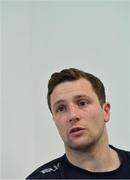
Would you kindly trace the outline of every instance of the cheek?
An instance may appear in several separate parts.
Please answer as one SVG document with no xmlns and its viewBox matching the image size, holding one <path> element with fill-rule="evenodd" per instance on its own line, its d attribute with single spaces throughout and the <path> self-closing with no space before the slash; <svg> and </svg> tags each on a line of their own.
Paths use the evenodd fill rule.
<svg viewBox="0 0 130 180">
<path fill-rule="evenodd" d="M 64 122 L 66 122 L 64 118 L 58 118 L 54 120 L 56 126 L 60 134 L 64 133 L 66 125 L 66 123 Z"/>
<path fill-rule="evenodd" d="M 89 121 L 90 118 L 92 122 L 93 118 L 94 120 L 96 116 L 97 118 L 97 114 L 98 114 L 96 109 L 95 109 L 91 107 L 88 108 L 81 112 L 81 114 L 82 118 L 87 119 Z"/>
<path fill-rule="evenodd" d="M 55 120 L 55 124 L 58 130 L 60 130 L 62 126 L 61 127 L 61 122 L 59 120 Z"/>
<path fill-rule="evenodd" d="M 88 123 L 94 127 L 99 125 L 100 127 L 100 123 L 101 125 L 104 121 L 103 111 L 100 109 L 96 109 L 90 108 L 90 110 L 89 108 L 87 112 L 84 112 L 83 116 L 83 120 L 84 118 Z"/>
<path fill-rule="evenodd" d="M 64 120 L 65 119 L 59 119 L 61 120 L 56 119 L 58 120 L 55 120 L 55 124 L 59 133 L 59 134 L 61 138 L 64 142 L 67 140 L 67 125 Z"/>
</svg>

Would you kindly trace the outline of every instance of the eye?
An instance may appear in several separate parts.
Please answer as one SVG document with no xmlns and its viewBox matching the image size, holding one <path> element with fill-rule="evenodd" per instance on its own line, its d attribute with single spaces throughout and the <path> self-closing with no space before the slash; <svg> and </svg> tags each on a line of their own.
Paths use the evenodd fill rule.
<svg viewBox="0 0 130 180">
<path fill-rule="evenodd" d="M 86 100 L 80 100 L 78 103 L 79 106 L 82 107 L 83 107 L 88 105 L 88 101 Z"/>
<path fill-rule="evenodd" d="M 56 108 L 56 112 L 65 112 L 66 108 L 64 105 L 61 105 Z"/>
</svg>

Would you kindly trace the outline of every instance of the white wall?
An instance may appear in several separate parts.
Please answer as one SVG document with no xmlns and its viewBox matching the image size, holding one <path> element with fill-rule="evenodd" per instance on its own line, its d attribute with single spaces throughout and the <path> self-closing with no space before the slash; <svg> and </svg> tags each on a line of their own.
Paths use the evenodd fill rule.
<svg viewBox="0 0 130 180">
<path fill-rule="evenodd" d="M 0 136 L 1 147 L 0 152 L 2 158 L 0 172 L 0 178 L 24 178 L 36 168 L 46 162 L 63 154 L 64 150 L 62 142 L 61 142 L 46 103 L 47 83 L 52 73 L 68 67 L 76 67 L 95 74 L 101 78 L 105 85 L 108 99 L 112 105 L 111 120 L 108 124 L 110 143 L 120 148 L 126 149 L 130 149 L 130 83 L 130 70 L 129 66 L 130 56 L 129 52 L 130 44 L 130 13 L 129 1 L 100 1 L 96 0 L 94 1 L 4 1 L 1 2 L 2 8 L 2 19 L 1 23 L 2 27 L 2 107 L 2 120 L 0 123 L 2 136 Z"/>
<path fill-rule="evenodd" d="M 2 137 L 2 113 L 1 115 L 2 111 L 2 105 L 1 100 L 2 96 L 2 92 L 1 89 L 2 91 L 1 86 L 2 88 L 1 84 L 2 85 L 1 77 L 2 79 L 1 74 L 2 67 L 1 69 L 2 62 L 1 64 L 2 60 L 1 62 L 2 58 L 2 34 L 1 30 L 2 26 L 1 25 L 3 24 L 0 23 L 0 148 L 1 146 L 3 144 L 1 143 Z M 2 149 L 1 147 L 0 149 L 0 166 L 1 168 L 2 167 L 2 158 L 1 160 L 2 156 Z M 2 19 L 2 11 L 1 10 L 2 10 L 1 6 L 1 2 L 0 5 L 0 21 L 1 23 Z M 2 169 L 0 168 L 0 170 Z"/>
</svg>

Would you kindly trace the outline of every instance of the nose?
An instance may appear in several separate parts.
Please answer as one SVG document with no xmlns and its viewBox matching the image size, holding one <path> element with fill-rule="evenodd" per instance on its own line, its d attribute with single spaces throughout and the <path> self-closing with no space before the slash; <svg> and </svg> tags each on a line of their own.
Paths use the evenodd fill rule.
<svg viewBox="0 0 130 180">
<path fill-rule="evenodd" d="M 72 105 L 70 105 L 69 110 L 68 117 L 68 121 L 71 122 L 76 122 L 80 120 L 80 118 L 78 110 L 76 106 Z"/>
</svg>

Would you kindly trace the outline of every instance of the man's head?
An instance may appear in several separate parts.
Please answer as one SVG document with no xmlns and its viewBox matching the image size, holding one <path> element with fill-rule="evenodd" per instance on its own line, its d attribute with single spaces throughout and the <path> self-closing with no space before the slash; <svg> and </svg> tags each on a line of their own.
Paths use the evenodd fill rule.
<svg viewBox="0 0 130 180">
<path fill-rule="evenodd" d="M 53 116 L 54 121 L 61 137 L 65 145 L 66 151 L 73 149 L 82 150 L 92 146 L 96 144 L 102 144 L 107 143 L 107 133 L 105 124 L 108 122 L 110 115 L 110 104 L 106 101 L 105 96 L 105 92 L 104 87 L 101 81 L 96 77 L 91 74 L 76 69 L 70 68 L 72 69 L 66 69 L 58 73 L 55 73 L 52 75 L 48 85 L 48 104 Z"/>
<path fill-rule="evenodd" d="M 52 111 L 51 108 L 51 102 L 50 97 L 52 93 L 56 86 L 64 82 L 71 81 L 80 80 L 78 79 L 83 78 L 87 80 L 91 83 L 91 85 L 99 100 L 101 106 L 105 103 L 106 99 L 105 90 L 104 86 L 100 79 L 95 76 L 91 74 L 78 69 L 72 68 L 68 69 L 65 69 L 59 72 L 57 72 L 53 74 L 52 75 L 48 83 L 48 92 L 47 96 L 48 104 L 50 111 Z"/>
</svg>

